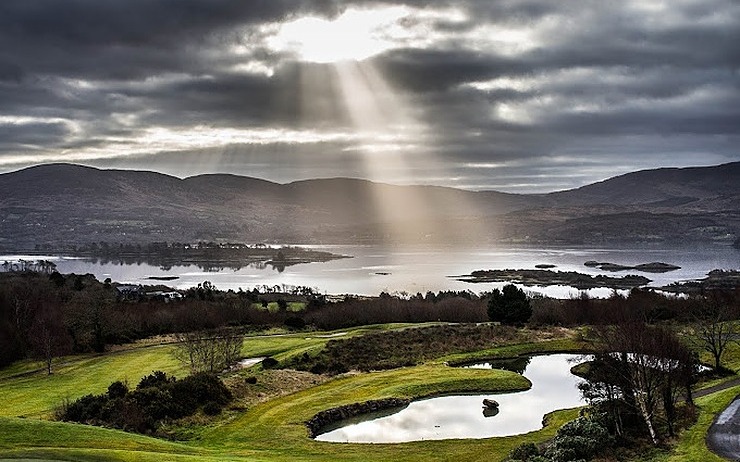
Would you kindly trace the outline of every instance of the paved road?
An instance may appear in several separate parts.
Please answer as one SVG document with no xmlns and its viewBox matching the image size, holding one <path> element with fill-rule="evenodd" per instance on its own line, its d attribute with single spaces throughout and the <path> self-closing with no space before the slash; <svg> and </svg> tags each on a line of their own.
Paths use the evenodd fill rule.
<svg viewBox="0 0 740 462">
<path fill-rule="evenodd" d="M 713 452 L 722 457 L 736 461 L 740 461 L 740 396 L 738 396 L 730 405 L 717 416 L 714 422 L 708 431 L 706 439 L 707 445 Z M 719 385 L 720 389 L 724 389 L 738 384 L 738 378 L 729 382 Z"/>
</svg>

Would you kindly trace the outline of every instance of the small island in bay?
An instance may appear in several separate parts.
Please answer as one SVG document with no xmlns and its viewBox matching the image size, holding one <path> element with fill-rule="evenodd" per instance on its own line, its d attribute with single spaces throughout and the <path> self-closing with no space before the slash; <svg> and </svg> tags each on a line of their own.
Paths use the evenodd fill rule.
<svg viewBox="0 0 740 462">
<path fill-rule="evenodd" d="M 614 277 L 602 275 L 593 276 L 586 274 L 570 271 L 569 272 L 545 270 L 513 269 L 506 269 L 502 270 L 481 270 L 473 271 L 470 275 L 452 276 L 459 281 L 474 283 L 497 282 L 508 282 L 521 284 L 527 286 L 540 286 L 559 285 L 570 286 L 580 290 L 604 287 L 614 289 L 630 289 L 646 285 L 652 281 L 644 276 L 634 275 L 628 275 L 621 277 Z"/>
<path fill-rule="evenodd" d="M 677 282 L 659 288 L 665 292 L 691 294 L 699 294 L 714 290 L 737 290 L 740 286 L 740 271 L 736 270 L 730 270 L 714 269 L 708 273 L 706 277 L 702 279 L 689 281 Z"/>
<path fill-rule="evenodd" d="M 552 264 L 539 264 L 535 265 L 535 268 L 540 269 L 551 269 L 556 267 L 556 265 Z"/>
<path fill-rule="evenodd" d="M 605 271 L 616 272 L 629 270 L 633 270 L 643 272 L 660 273 L 678 270 L 680 266 L 670 264 L 662 262 L 657 262 L 645 263 L 632 266 L 624 265 L 608 262 L 600 262 L 592 260 L 584 262 L 584 266 L 588 267 L 597 268 Z"/>
</svg>

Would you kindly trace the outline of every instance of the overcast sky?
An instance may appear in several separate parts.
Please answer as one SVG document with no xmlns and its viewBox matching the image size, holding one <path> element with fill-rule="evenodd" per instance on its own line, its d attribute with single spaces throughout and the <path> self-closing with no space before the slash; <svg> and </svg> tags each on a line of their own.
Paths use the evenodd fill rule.
<svg viewBox="0 0 740 462">
<path fill-rule="evenodd" d="M 1 0 L 0 5 L 0 172 L 48 162 L 74 162 L 103 167 L 150 169 L 181 176 L 212 172 L 229 172 L 285 182 L 303 178 L 349 176 L 396 183 L 437 184 L 473 189 L 537 192 L 571 188 L 633 170 L 667 166 L 709 165 L 740 160 L 740 4 L 737 0 L 561 0 L 347 1 L 243 0 Z"/>
</svg>

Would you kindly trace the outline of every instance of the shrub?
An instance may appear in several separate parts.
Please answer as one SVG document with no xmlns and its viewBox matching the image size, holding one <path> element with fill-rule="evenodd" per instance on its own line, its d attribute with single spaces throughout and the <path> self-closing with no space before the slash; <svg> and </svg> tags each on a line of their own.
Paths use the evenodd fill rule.
<svg viewBox="0 0 740 462">
<path fill-rule="evenodd" d="M 536 445 L 532 443 L 524 443 L 512 450 L 508 458 L 513 461 L 530 461 L 532 457 L 539 456 L 540 453 Z"/>
<path fill-rule="evenodd" d="M 276 367 L 278 365 L 278 361 L 271 357 L 265 357 L 267 358 L 263 359 L 261 363 L 263 368 L 268 369 Z"/>
<path fill-rule="evenodd" d="M 128 387 L 124 383 L 120 381 L 116 381 L 111 384 L 108 388 L 107 392 L 107 396 L 111 399 L 121 398 L 125 396 L 128 392 Z"/>
<path fill-rule="evenodd" d="M 257 382 L 257 377 L 253 376 L 252 376 L 245 378 L 245 383 L 250 384 L 256 384 Z"/>
<path fill-rule="evenodd" d="M 220 414 L 222 410 L 221 406 L 217 403 L 213 401 L 210 401 L 203 406 L 203 410 L 204 414 L 211 416 L 214 416 Z"/>
<path fill-rule="evenodd" d="M 313 373 L 314 374 L 322 374 L 326 373 L 328 369 L 326 365 L 323 362 L 319 362 L 310 367 L 309 372 Z"/>
<path fill-rule="evenodd" d="M 173 378 L 167 377 L 166 373 L 161 371 L 155 371 L 151 374 L 143 377 L 139 383 L 136 388 L 139 389 L 151 387 L 161 387 L 175 380 Z"/>
<path fill-rule="evenodd" d="M 62 420 L 79 422 L 84 423 L 91 422 L 97 419 L 106 400 L 105 395 L 96 396 L 91 394 L 89 394 L 67 405 L 63 415 Z"/>
<path fill-rule="evenodd" d="M 567 423 L 559 429 L 556 436 L 553 440 L 553 444 L 549 447 L 545 453 L 545 457 L 555 462 L 565 462 L 577 460 L 589 460 L 603 449 L 612 444 L 612 438 L 609 434 L 606 428 L 593 417 L 580 417 Z"/>
<path fill-rule="evenodd" d="M 178 418 L 187 414 L 183 409 L 181 403 L 176 402 L 168 389 L 163 389 L 152 387 L 136 389 L 128 395 L 128 400 L 134 403 L 147 416 L 155 421 L 162 420 L 166 418 Z"/>
<path fill-rule="evenodd" d="M 290 316 L 285 319 L 284 324 L 286 326 L 293 329 L 302 329 L 307 325 L 304 319 L 298 316 Z"/>
<path fill-rule="evenodd" d="M 233 396 L 217 376 L 206 373 L 199 373 L 178 381 L 175 377 L 169 377 L 160 370 L 142 378 L 136 389 L 130 392 L 123 382 L 115 382 L 110 385 L 106 394 L 85 396 L 70 404 L 65 405 L 60 417 L 62 420 L 99 425 L 104 425 L 142 433 L 155 431 L 162 421 L 182 418 L 195 413 L 199 407 L 203 407 L 204 414 L 215 415 L 221 412 L 222 406 L 228 403 Z"/>
<path fill-rule="evenodd" d="M 228 403 L 231 399 L 231 394 L 220 379 L 215 375 L 207 373 L 200 373 L 189 376 L 182 380 L 175 382 L 172 393 L 174 400 L 184 403 L 189 403 L 191 408 L 196 408 L 200 405 L 207 402 L 212 401 L 222 404 Z"/>
</svg>

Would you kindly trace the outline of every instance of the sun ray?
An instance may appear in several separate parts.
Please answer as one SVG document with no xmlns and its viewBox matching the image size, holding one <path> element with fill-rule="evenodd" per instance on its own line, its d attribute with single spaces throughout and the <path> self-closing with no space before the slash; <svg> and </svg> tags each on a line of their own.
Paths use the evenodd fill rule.
<svg viewBox="0 0 740 462">
<path fill-rule="evenodd" d="M 413 44 L 425 40 L 425 29 L 430 22 L 441 18 L 426 11 L 407 7 L 387 7 L 372 9 L 349 8 L 333 18 L 305 17 L 281 25 L 272 31 L 267 46 L 280 52 L 293 54 L 299 66 L 299 90 L 300 125 L 309 129 L 318 125 L 335 123 L 354 135 L 353 139 L 348 139 L 341 151 L 351 160 L 348 165 L 357 164 L 360 170 L 354 176 L 385 183 L 417 184 L 423 182 L 420 178 L 451 178 L 450 174 L 434 153 L 434 137 L 423 122 L 424 117 L 402 92 L 392 86 L 370 57 L 387 51 L 399 43 Z M 379 233 L 390 242 L 443 242 L 478 241 L 484 230 L 467 217 L 477 216 L 476 203 L 462 199 L 456 204 L 437 204 L 428 194 L 434 193 L 433 188 L 423 190 L 389 187 L 371 187 L 374 194 L 371 208 L 378 215 L 373 219 L 385 228 Z M 453 207 L 465 223 L 445 223 L 440 221 L 436 212 L 440 206 Z M 460 11 L 445 11 L 445 19 L 463 20 Z"/>
<path fill-rule="evenodd" d="M 343 61 L 327 65 L 333 69 L 336 98 L 341 101 L 360 142 L 351 147 L 352 154 L 359 157 L 362 170 L 357 175 L 378 182 L 388 182 L 388 178 L 401 179 L 405 183 L 413 184 L 421 171 L 425 176 L 444 177 L 448 176 L 431 149 L 433 141 L 420 121 L 415 117 L 411 106 L 400 92 L 395 91 L 374 65 L 369 61 Z M 413 242 L 458 243 L 462 241 L 477 241 L 481 231 L 475 223 L 467 223 L 462 227 L 437 220 L 435 211 L 438 204 L 417 189 L 388 188 L 374 188 L 374 208 L 377 212 L 376 221 L 383 225 L 382 236 L 391 242 Z M 461 219 L 476 214 L 474 204 L 464 201 L 457 205 Z M 303 88 L 303 93 L 312 94 L 311 88 Z"/>
</svg>

